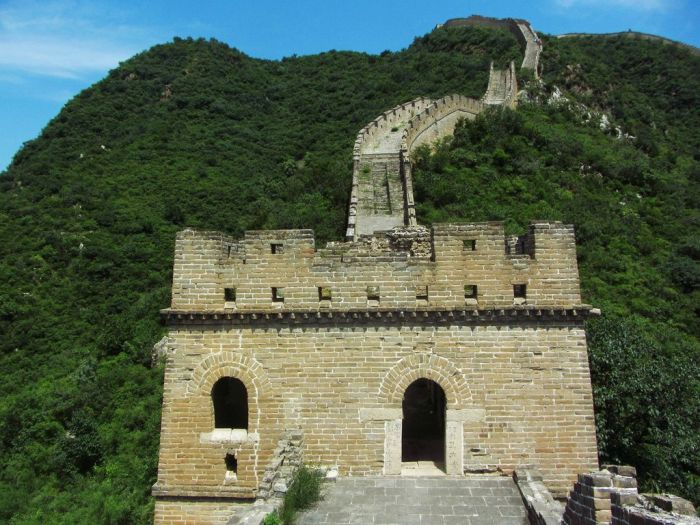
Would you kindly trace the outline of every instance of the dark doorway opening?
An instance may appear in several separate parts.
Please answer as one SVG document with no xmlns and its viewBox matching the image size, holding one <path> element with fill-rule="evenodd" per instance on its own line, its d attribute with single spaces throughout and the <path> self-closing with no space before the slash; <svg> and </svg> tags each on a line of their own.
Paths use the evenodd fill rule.
<svg viewBox="0 0 700 525">
<path fill-rule="evenodd" d="M 445 425 L 446 401 L 443 389 L 434 381 L 422 378 L 415 381 L 405 390 L 403 401 L 402 449 L 402 462 L 430 461 L 443 465 L 445 457 Z"/>
</svg>

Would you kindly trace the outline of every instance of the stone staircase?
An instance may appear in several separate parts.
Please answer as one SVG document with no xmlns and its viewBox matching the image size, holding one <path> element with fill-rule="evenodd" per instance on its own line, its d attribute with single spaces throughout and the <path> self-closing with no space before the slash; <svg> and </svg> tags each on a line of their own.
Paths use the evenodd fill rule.
<svg viewBox="0 0 700 525">
<path fill-rule="evenodd" d="M 493 68 L 493 63 L 491 63 L 488 86 L 486 92 L 482 98 L 483 102 L 490 105 L 502 105 L 510 107 L 514 107 L 515 98 L 517 95 L 517 81 L 515 77 L 514 65 L 512 62 L 508 69 L 501 70 Z"/>
<path fill-rule="evenodd" d="M 361 156 L 358 178 L 358 219 L 357 228 L 359 234 L 370 234 L 378 229 L 389 229 L 404 223 L 404 195 L 400 163 L 400 153 L 396 151 L 391 153 L 366 153 Z"/>
</svg>

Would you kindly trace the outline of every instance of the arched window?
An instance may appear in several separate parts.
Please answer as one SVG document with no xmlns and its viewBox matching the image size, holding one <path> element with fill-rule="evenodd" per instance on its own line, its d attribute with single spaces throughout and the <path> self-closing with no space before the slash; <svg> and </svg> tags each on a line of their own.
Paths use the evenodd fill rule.
<svg viewBox="0 0 700 525">
<path fill-rule="evenodd" d="M 214 385 L 212 389 L 212 398 L 214 409 L 215 428 L 248 429 L 248 400 L 246 386 L 238 379 L 230 377 L 225 377 L 218 380 Z"/>
</svg>

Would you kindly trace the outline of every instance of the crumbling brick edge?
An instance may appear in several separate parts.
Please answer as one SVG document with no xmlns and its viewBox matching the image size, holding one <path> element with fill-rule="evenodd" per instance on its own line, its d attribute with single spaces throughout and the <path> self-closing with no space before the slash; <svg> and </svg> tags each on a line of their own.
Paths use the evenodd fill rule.
<svg viewBox="0 0 700 525">
<path fill-rule="evenodd" d="M 229 520 L 227 525 L 261 525 L 266 515 L 280 508 L 282 504 L 284 496 L 288 489 L 296 472 L 302 463 L 303 434 L 301 429 L 286 429 L 273 452 L 273 457 L 266 468 L 257 493 L 257 499 L 250 507 Z"/>
<path fill-rule="evenodd" d="M 564 506 L 558 501 L 554 499 L 543 482 L 543 478 L 540 472 L 532 465 L 524 465 L 517 468 L 513 473 L 513 478 L 519 491 L 528 515 L 529 522 L 533 525 L 561 525 L 564 510 Z"/>
</svg>

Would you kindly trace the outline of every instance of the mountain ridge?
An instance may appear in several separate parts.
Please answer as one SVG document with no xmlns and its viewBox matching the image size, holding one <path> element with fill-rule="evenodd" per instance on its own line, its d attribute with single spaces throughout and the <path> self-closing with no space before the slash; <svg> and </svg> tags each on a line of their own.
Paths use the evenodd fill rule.
<svg viewBox="0 0 700 525">
<path fill-rule="evenodd" d="M 505 64 L 522 56 L 512 34 L 479 28 L 448 28 L 429 33 L 401 52 L 376 55 L 340 51 L 274 61 L 255 60 L 218 42 L 179 39 L 135 56 L 69 103 L 36 140 L 26 144 L 0 178 L 0 312 L 2 379 L 0 450 L 2 454 L 0 518 L 15 523 L 147 523 L 151 518 L 150 486 L 154 480 L 162 380 L 160 368 L 150 369 L 150 348 L 163 334 L 157 311 L 167 303 L 175 232 L 188 226 L 240 235 L 245 229 L 314 227 L 319 242 L 343 238 L 350 185 L 352 144 L 358 130 L 382 111 L 420 95 L 438 97 L 454 92 L 479 98 L 486 88 L 489 63 Z M 530 218 L 567 218 L 576 212 L 584 294 L 610 315 L 591 331 L 593 362 L 605 417 L 599 423 L 599 439 L 607 459 L 630 459 L 630 449 L 644 444 L 658 450 L 658 464 L 643 465 L 644 483 L 670 479 L 667 486 L 697 499 L 698 475 L 692 451 L 698 435 L 682 423 L 697 405 L 673 406 L 689 392 L 668 387 L 681 366 L 690 392 L 697 392 L 697 366 L 687 368 L 686 356 L 697 356 L 697 228 L 698 60 L 680 49 L 622 39 L 556 41 L 544 36 L 543 87 L 532 80 L 523 87 L 535 99 L 557 84 L 573 99 L 610 113 L 613 121 L 638 138 L 619 142 L 563 107 L 531 104 L 514 112 L 496 113 L 457 130 L 455 140 L 419 154 L 416 187 L 418 221 L 424 224 L 446 220 L 505 220 L 509 232 L 518 232 Z M 630 444 L 619 443 L 612 405 L 625 397 L 629 414 L 646 422 Z M 650 413 L 650 401 L 671 411 L 670 420 Z M 628 383 L 615 375 L 622 361 L 635 381 Z M 680 445 L 676 449 L 657 435 L 665 427 Z M 646 388 L 653 371 L 667 392 Z"/>
</svg>

